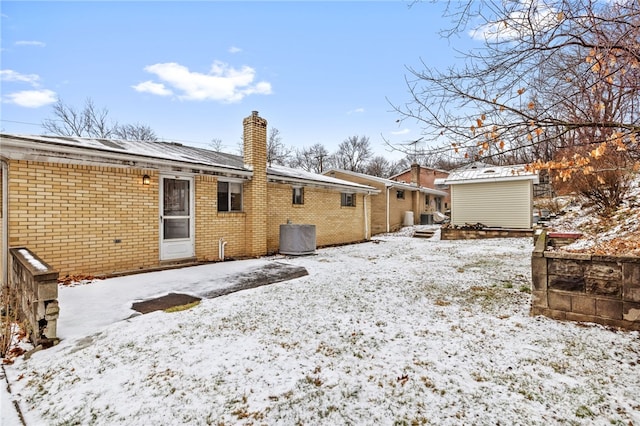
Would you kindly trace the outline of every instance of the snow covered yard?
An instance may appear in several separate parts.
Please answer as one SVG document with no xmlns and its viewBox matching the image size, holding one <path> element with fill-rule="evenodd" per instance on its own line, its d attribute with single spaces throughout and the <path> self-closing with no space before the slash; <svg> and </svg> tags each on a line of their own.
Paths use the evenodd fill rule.
<svg viewBox="0 0 640 426">
<path fill-rule="evenodd" d="M 540 424 L 640 424 L 640 333 L 615 331 L 598 325 L 569 323 L 529 316 L 530 257 L 532 245 L 531 239 L 505 239 L 476 241 L 446 241 L 412 238 L 403 233 L 382 236 L 369 243 L 318 250 L 316 256 L 268 259 L 307 267 L 310 276 L 208 300 L 191 309 L 174 313 L 156 312 L 96 328 L 93 334 L 64 339 L 60 344 L 7 368 L 14 394 L 25 414 L 27 425 L 54 424 L 112 425 L 237 424 L 389 425 L 394 424 Z M 140 285 L 148 285 L 147 274 L 135 276 Z M 185 281 L 190 273 L 188 268 L 180 270 Z M 82 285 L 66 291 L 84 291 Z"/>
</svg>

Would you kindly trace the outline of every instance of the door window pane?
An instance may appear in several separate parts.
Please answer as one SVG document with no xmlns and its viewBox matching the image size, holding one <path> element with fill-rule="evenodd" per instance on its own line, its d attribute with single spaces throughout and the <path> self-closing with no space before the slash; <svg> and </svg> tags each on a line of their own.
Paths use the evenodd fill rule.
<svg viewBox="0 0 640 426">
<path fill-rule="evenodd" d="M 189 193 L 189 181 L 185 180 L 168 179 L 164 179 L 164 188 L 163 186 L 164 199 L 163 208 L 165 216 L 187 216 L 190 214 L 189 210 L 190 206 Z"/>
<path fill-rule="evenodd" d="M 175 219 L 171 219 L 165 218 L 163 222 L 164 222 L 164 239 L 170 239 L 189 238 L 189 219 L 185 218 Z"/>
</svg>

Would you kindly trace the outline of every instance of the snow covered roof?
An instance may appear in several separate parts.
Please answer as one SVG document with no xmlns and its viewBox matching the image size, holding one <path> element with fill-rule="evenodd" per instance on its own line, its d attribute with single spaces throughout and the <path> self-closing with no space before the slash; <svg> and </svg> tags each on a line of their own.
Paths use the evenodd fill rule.
<svg viewBox="0 0 640 426">
<path fill-rule="evenodd" d="M 136 165 L 141 167 L 171 163 L 191 166 L 196 169 L 208 170 L 215 169 L 234 170 L 249 175 L 246 170 L 241 157 L 230 154 L 222 153 L 172 142 L 135 141 L 57 136 L 0 134 L 0 140 L 3 154 L 13 159 L 56 160 L 84 159 L 91 163 L 98 163 Z"/>
<path fill-rule="evenodd" d="M 448 195 L 446 192 L 426 187 L 419 187 L 415 185 L 409 184 L 388 179 L 341 169 L 330 169 L 323 173 L 328 174 L 335 172 L 365 179 L 383 184 L 387 187 L 389 187 L 411 191 L 417 191 L 428 194 L 442 196 L 444 197 Z"/>
<path fill-rule="evenodd" d="M 348 188 L 350 190 L 355 190 L 358 192 L 365 192 L 376 193 L 380 192 L 376 188 L 324 175 L 309 172 L 299 169 L 295 169 L 288 167 L 276 165 L 268 166 L 267 172 L 268 178 L 273 181 L 277 181 L 281 179 L 285 179 L 289 182 L 296 181 L 299 183 L 307 183 L 324 184 Z"/>
<path fill-rule="evenodd" d="M 242 156 L 213 151 L 173 142 L 143 141 L 135 141 L 57 136 L 0 134 L 0 146 L 2 155 L 11 159 L 21 159 L 37 161 L 66 162 L 81 161 L 88 164 L 130 166 L 156 168 L 162 166 L 180 166 L 195 170 L 248 177 L 253 175 L 252 169 L 246 167 Z M 271 180 L 295 184 L 295 183 L 345 189 L 357 192 L 378 192 L 375 188 L 322 175 L 282 166 L 270 166 L 267 173 Z"/>
<path fill-rule="evenodd" d="M 447 170 L 441 169 L 425 166 L 420 165 L 420 171 L 425 170 L 442 173 L 446 174 L 451 173 Z M 394 180 L 400 176 L 411 172 L 411 168 L 408 168 L 404 170 L 389 177 L 389 179 Z"/>
<path fill-rule="evenodd" d="M 533 172 L 527 171 L 524 165 L 498 166 L 488 165 L 488 164 L 476 162 L 451 171 L 447 178 L 440 179 L 436 179 L 436 183 L 448 185 L 468 183 L 497 182 L 509 181 L 528 180 L 535 181 L 532 183 L 538 183 L 538 175 Z"/>
</svg>

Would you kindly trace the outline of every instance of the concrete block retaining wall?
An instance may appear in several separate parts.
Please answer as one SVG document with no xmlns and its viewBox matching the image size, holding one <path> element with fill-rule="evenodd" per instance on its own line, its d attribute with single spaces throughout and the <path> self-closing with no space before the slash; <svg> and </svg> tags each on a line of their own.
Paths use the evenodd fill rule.
<svg viewBox="0 0 640 426">
<path fill-rule="evenodd" d="M 16 295 L 19 309 L 18 316 L 19 321 L 25 321 L 31 341 L 35 346 L 41 345 L 47 347 L 58 342 L 57 331 L 57 322 L 59 314 L 58 295 L 58 279 L 59 273 L 26 248 L 22 247 L 10 248 L 10 263 L 9 289 L 12 294 Z"/>
<path fill-rule="evenodd" d="M 534 232 L 532 229 L 518 229 L 496 228 L 468 229 L 441 227 L 441 240 L 477 239 L 496 238 L 527 237 L 533 236 Z"/>
<path fill-rule="evenodd" d="M 554 246 L 553 240 L 544 232 L 537 238 L 532 257 L 532 277 L 533 281 L 531 315 L 540 315 L 563 320 L 591 322 L 632 330 L 640 330 L 640 257 L 606 256 L 548 250 L 550 246 Z"/>
</svg>

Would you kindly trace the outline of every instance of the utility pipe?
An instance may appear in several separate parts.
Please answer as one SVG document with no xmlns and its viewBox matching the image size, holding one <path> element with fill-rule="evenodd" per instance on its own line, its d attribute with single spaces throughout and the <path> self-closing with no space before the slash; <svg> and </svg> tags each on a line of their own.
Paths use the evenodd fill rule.
<svg viewBox="0 0 640 426">
<path fill-rule="evenodd" d="M 219 257 L 221 261 L 224 261 L 225 256 L 224 254 L 225 248 L 226 243 L 227 245 L 227 241 L 225 241 L 224 237 L 221 237 L 219 241 Z"/>
</svg>

